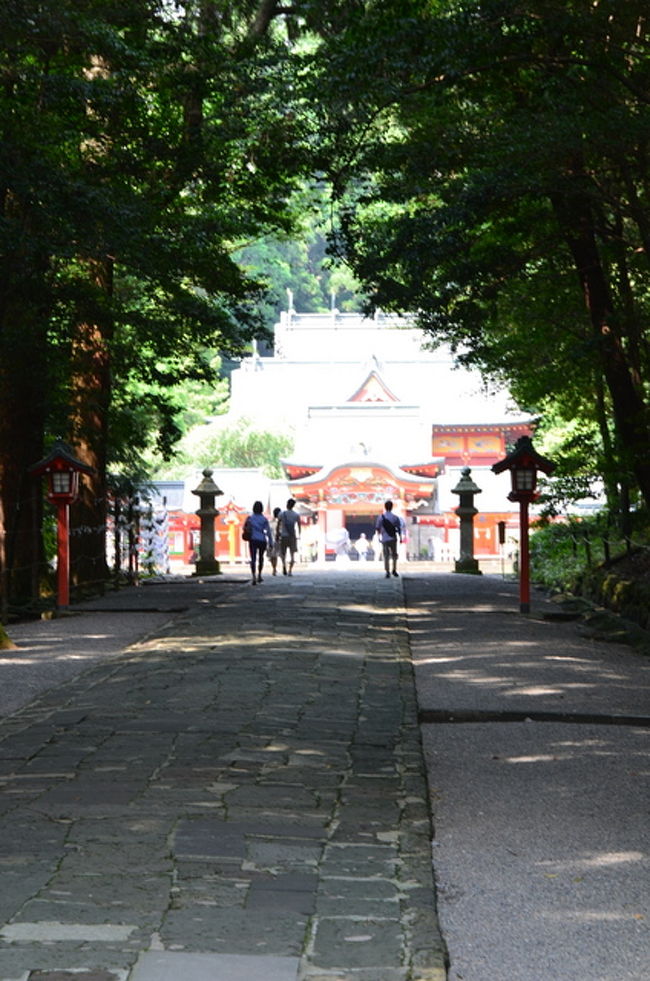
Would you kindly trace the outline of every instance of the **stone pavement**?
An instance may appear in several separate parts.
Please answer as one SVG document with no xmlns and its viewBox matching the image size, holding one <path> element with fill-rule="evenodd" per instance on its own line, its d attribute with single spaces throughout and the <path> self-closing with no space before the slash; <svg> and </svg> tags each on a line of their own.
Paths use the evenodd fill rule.
<svg viewBox="0 0 650 981">
<path fill-rule="evenodd" d="M 0 981 L 361 981 L 444 981 L 445 953 L 436 916 L 430 853 L 431 823 L 401 580 L 353 569 L 345 573 L 304 570 L 251 587 L 242 573 L 201 583 L 188 581 L 128 591 L 102 602 L 118 619 L 136 594 L 171 615 L 149 638 L 101 661 L 45 692 L 0 722 Z M 80 618 L 104 617 L 86 605 Z"/>
</svg>

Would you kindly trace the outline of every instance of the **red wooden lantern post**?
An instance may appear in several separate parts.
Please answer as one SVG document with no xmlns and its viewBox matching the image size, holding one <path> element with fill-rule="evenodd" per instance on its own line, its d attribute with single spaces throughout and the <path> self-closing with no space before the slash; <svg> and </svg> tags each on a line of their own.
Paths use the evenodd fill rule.
<svg viewBox="0 0 650 981">
<path fill-rule="evenodd" d="M 57 439 L 48 455 L 30 468 L 30 473 L 36 476 L 48 475 L 48 500 L 57 507 L 57 607 L 64 608 L 69 607 L 69 507 L 78 495 L 80 473 L 93 474 L 93 468 L 84 464 L 73 455 L 69 445 Z"/>
<path fill-rule="evenodd" d="M 512 486 L 508 499 L 520 503 L 520 569 L 519 573 L 520 593 L 520 613 L 530 613 L 530 571 L 529 548 L 529 505 L 539 496 L 536 492 L 537 474 L 538 469 L 548 476 L 556 468 L 553 462 L 537 453 L 533 446 L 532 441 L 529 436 L 522 436 L 517 441 L 514 450 L 503 459 L 492 466 L 492 471 L 497 474 L 507 469 L 510 470 Z"/>
<path fill-rule="evenodd" d="M 240 525 L 240 520 L 236 509 L 231 498 L 224 515 L 224 523 L 226 524 L 228 533 L 228 560 L 231 564 L 235 562 L 237 549 L 236 548 L 237 531 Z"/>
</svg>

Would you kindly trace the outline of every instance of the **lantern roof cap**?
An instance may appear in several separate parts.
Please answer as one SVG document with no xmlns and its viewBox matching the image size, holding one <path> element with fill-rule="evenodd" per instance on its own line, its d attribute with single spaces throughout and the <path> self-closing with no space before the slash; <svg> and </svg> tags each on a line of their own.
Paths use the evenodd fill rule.
<svg viewBox="0 0 650 981">
<path fill-rule="evenodd" d="M 456 486 L 451 489 L 451 493 L 458 494 L 470 493 L 475 494 L 482 493 L 482 489 L 478 487 L 471 476 L 471 467 L 464 467 L 461 471 L 461 477 Z"/>
<path fill-rule="evenodd" d="M 75 456 L 70 446 L 61 439 L 57 439 L 53 444 L 49 453 L 41 460 L 31 466 L 28 471 L 37 476 L 41 475 L 53 469 L 57 470 L 64 469 L 84 473 L 89 475 L 95 473 L 94 468 L 85 464 Z"/>
<path fill-rule="evenodd" d="M 213 470 L 210 468 L 205 468 L 202 472 L 203 478 L 195 489 L 191 493 L 198 495 L 196 496 L 207 495 L 221 496 L 224 494 L 212 478 Z"/>
<path fill-rule="evenodd" d="M 533 446 L 530 436 L 523 434 L 517 441 L 513 450 L 503 459 L 492 465 L 491 469 L 496 475 L 507 469 L 516 469 L 520 467 L 533 465 L 537 469 L 547 475 L 551 474 L 556 468 L 556 463 L 538 453 Z"/>
</svg>

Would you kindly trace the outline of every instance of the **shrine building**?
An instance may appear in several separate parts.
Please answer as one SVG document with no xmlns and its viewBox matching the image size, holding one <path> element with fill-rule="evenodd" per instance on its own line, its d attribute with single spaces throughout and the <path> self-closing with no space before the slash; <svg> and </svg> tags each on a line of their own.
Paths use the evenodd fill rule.
<svg viewBox="0 0 650 981">
<path fill-rule="evenodd" d="M 255 499 L 262 500 L 267 514 L 295 497 L 302 521 L 301 558 L 326 561 L 364 536 L 372 543 L 376 519 L 388 498 L 406 524 L 408 537 L 400 546 L 403 560 L 429 559 L 451 564 L 459 555 L 458 497 L 453 492 L 467 466 L 481 493 L 475 498 L 474 554 L 480 560 L 504 555 L 498 539 L 500 524 L 513 550 L 517 546 L 518 506 L 508 501 L 508 482 L 491 471 L 492 464 L 503 458 L 521 435 L 532 435 L 534 420 L 520 412 L 505 389 L 486 384 L 478 372 L 460 366 L 448 347 L 437 346 L 407 319 L 379 313 L 370 319 L 353 313 L 301 314 L 290 308 L 275 326 L 272 348 L 260 345 L 232 372 L 230 410 L 207 425 L 218 431 L 245 417 L 257 428 L 289 435 L 295 448 L 283 462 L 284 479 L 271 481 L 259 468 L 214 468 L 214 479 L 223 493 L 217 500 L 215 555 L 220 561 L 246 561 L 246 549 L 241 540 L 241 526 Z M 187 480 L 157 483 L 157 502 L 169 511 L 169 558 L 187 564 L 198 545 L 198 500 L 192 493 L 202 477 L 198 471 Z"/>
<path fill-rule="evenodd" d="M 490 471 L 521 435 L 532 433 L 533 420 L 518 411 L 507 391 L 487 385 L 478 373 L 458 365 L 448 347 L 433 347 L 430 338 L 404 318 L 378 314 L 373 319 L 350 313 L 300 314 L 289 308 L 275 327 L 273 350 L 264 351 L 260 346 L 233 372 L 229 417 L 251 419 L 265 429 L 286 431 L 294 439 L 294 451 L 283 463 L 286 480 L 270 484 L 266 507 L 284 506 L 288 496 L 294 497 L 310 527 L 314 557 L 328 559 L 343 537 L 354 543 L 363 534 L 372 540 L 376 518 L 386 499 L 393 499 L 395 512 L 407 522 L 408 540 L 403 546 L 404 558 L 450 561 L 458 555 L 458 498 L 452 492 L 467 466 L 482 493 L 476 499 L 475 556 L 498 556 L 498 523 L 516 528 L 516 506 L 507 501 L 508 486 Z"/>
</svg>

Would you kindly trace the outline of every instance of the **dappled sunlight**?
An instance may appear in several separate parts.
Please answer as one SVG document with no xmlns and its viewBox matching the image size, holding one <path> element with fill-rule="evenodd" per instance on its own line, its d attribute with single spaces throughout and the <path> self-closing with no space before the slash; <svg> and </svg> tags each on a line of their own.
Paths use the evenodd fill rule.
<svg viewBox="0 0 650 981">
<path fill-rule="evenodd" d="M 553 744 L 562 749 L 566 749 L 596 757 L 615 755 L 616 751 L 612 740 L 600 739 L 584 739 L 575 741 L 567 740 L 559 741 Z M 631 763 L 636 756 L 650 764 L 650 742 L 646 747 L 642 747 L 629 757 Z M 640 738 L 650 739 L 650 731 L 643 729 L 632 729 Z"/>
<path fill-rule="evenodd" d="M 453 634 L 463 635 L 465 632 L 464 628 L 457 626 L 442 625 L 437 629 L 436 633 L 438 637 L 443 635 L 445 636 Z M 409 629 L 410 635 L 415 639 L 419 638 L 417 630 L 414 630 L 409 619 Z M 428 630 L 426 634 L 422 631 L 424 636 L 428 636 Z"/>
<path fill-rule="evenodd" d="M 443 672 L 438 675 L 439 678 L 449 681 L 461 681 L 471 686 L 480 685 L 511 684 L 511 679 L 502 675 L 476 674 L 468 670 L 464 671 L 453 671 Z"/>
<path fill-rule="evenodd" d="M 508 691 L 501 693 L 506 697 L 525 695 L 534 697 L 538 697 L 548 695 L 561 695 L 566 686 L 556 686 L 532 685 L 528 686 L 522 685 L 518 685 L 517 687 Z"/>
<path fill-rule="evenodd" d="M 30 656 L 28 661 L 23 657 L 0 658 L 0 670 L 3 665 L 25 666 L 27 663 L 32 664 L 50 664 L 54 662 L 65 661 L 85 661 L 96 658 L 96 652 L 92 651 L 84 652 L 53 652 L 48 650 L 37 657 Z"/>
<path fill-rule="evenodd" d="M 385 608 L 378 609 L 374 604 L 368 603 L 361 603 L 350 602 L 346 603 L 337 603 L 337 609 L 349 612 L 360 613 L 374 616 L 380 616 Z"/>
<path fill-rule="evenodd" d="M 555 744 L 563 748 L 582 749 L 602 748 L 610 744 L 604 739 L 590 738 L 585 738 L 577 740 L 568 740 L 568 739 L 559 741 Z"/>
<path fill-rule="evenodd" d="M 647 861 L 649 857 L 638 851 L 626 851 L 622 852 L 612 852 L 600 853 L 581 859 L 577 859 L 572 863 L 578 867 L 587 868 L 598 868 Z"/>
<path fill-rule="evenodd" d="M 590 658 L 582 657 L 576 657 L 565 654 L 547 654 L 543 656 L 543 660 L 550 662 L 575 663 L 575 664 L 589 666 L 593 663 Z"/>
<path fill-rule="evenodd" d="M 465 655 L 452 656 L 448 655 L 442 655 L 438 656 L 434 656 L 427 658 L 422 658 L 418 659 L 418 665 L 434 664 L 438 665 L 448 663 L 456 663 L 465 659 Z"/>
<path fill-rule="evenodd" d="M 545 911 L 544 918 L 562 922 L 569 921 L 588 924 L 593 923 L 614 923 L 630 921 L 641 921 L 645 919 L 645 915 L 629 910 L 569 910 L 564 909 L 552 911 Z"/>
<path fill-rule="evenodd" d="M 195 641 L 191 643 L 185 638 L 181 638 L 167 639 L 142 646 L 138 650 L 139 653 L 143 653 L 149 656 L 156 653 L 162 657 L 175 656 L 180 656 L 186 658 L 197 654 L 205 655 L 215 646 L 212 638 L 206 638 L 201 641 Z"/>
<path fill-rule="evenodd" d="M 24 641 L 18 643 L 17 649 L 11 650 L 0 650 L 0 661 L 8 661 L 9 655 L 18 659 L 40 655 L 50 658 L 53 654 L 53 645 L 69 645 L 69 640 L 63 635 L 52 634 L 47 636 L 42 639 L 25 643 Z M 74 640 L 85 642 L 91 645 L 103 642 L 110 639 L 112 635 L 108 632 L 99 633 L 77 634 Z M 54 656 L 68 656 L 56 654 L 56 646 Z"/>
<path fill-rule="evenodd" d="M 316 630 L 293 634 L 278 633 L 266 628 L 258 630 L 248 628 L 240 634 L 225 634 L 195 635 L 175 634 L 153 639 L 139 648 L 148 655 L 191 657 L 197 655 L 208 659 L 212 656 L 221 660 L 235 652 L 241 659 L 251 655 L 256 658 L 265 657 L 270 660 L 283 657 L 290 653 L 300 653 L 308 657 L 339 658 L 349 660 L 362 660 L 366 658 L 371 648 L 373 660 L 378 663 L 394 660 L 394 651 L 391 643 L 394 630 L 381 626 L 365 628 L 372 631 L 374 636 L 369 645 L 367 638 L 357 645 L 354 641 L 354 634 L 346 635 L 345 624 L 331 636 L 324 635 Z M 387 633 L 385 638 L 376 635 L 383 632 Z"/>
<path fill-rule="evenodd" d="M 480 596 L 477 604 L 467 591 L 468 606 L 464 618 L 455 603 L 443 602 L 435 610 L 429 600 L 422 604 L 407 588 L 410 638 L 421 710 L 447 708 L 533 711 L 542 708 L 556 711 L 597 714 L 644 714 L 648 704 L 640 705 L 650 664 L 629 651 L 595 646 L 580 636 L 573 624 L 516 616 L 488 616 L 493 607 Z M 629 710 L 630 701 L 640 703 L 636 712 Z"/>
<path fill-rule="evenodd" d="M 69 662 L 95 660 L 98 655 L 98 646 L 111 639 L 109 635 L 101 634 L 95 634 L 79 638 L 88 644 L 83 650 L 71 649 L 61 641 L 57 644 L 46 642 L 27 645 L 22 644 L 16 649 L 12 649 L 0 652 L 0 669 L 11 666 L 26 667 L 30 665 L 49 665 L 59 662 Z"/>
<path fill-rule="evenodd" d="M 480 583 L 478 605 L 472 594 L 476 584 L 452 585 L 433 602 L 421 586 L 407 591 L 410 632 L 435 831 L 432 858 L 439 886 L 439 906 L 452 957 L 451 974 L 481 980 L 493 975 L 510 981 L 521 976 L 499 962 L 500 951 L 514 936 L 523 961 L 531 964 L 531 977 L 564 978 L 576 965 L 576 950 L 585 950 L 593 978 L 627 977 L 629 941 L 634 936 L 643 946 L 648 914 L 648 797 L 644 779 L 650 768 L 647 685 L 650 661 L 626 647 L 583 637 L 577 624 L 563 620 L 490 613 Z M 489 955 L 475 961 L 474 974 L 453 960 L 460 936 L 469 947 L 496 952 L 497 973 L 488 967 Z M 545 936 L 552 937 L 552 958 L 536 943 Z M 617 960 L 625 962 L 620 972 L 608 968 Z M 643 968 L 629 977 L 646 978 Z"/>
<path fill-rule="evenodd" d="M 506 764 L 554 763 L 580 760 L 586 765 L 591 759 L 616 758 L 620 752 L 617 729 L 608 727 L 602 730 L 613 733 L 610 738 L 587 737 L 575 740 L 567 739 L 552 739 L 544 740 L 539 733 L 536 740 L 540 746 L 538 752 L 512 755 L 506 753 L 499 755 L 499 760 Z M 650 762 L 650 731 L 643 729 L 631 729 L 637 736 L 646 740 L 633 750 L 628 747 L 627 758 L 629 765 L 637 767 Z"/>
</svg>

